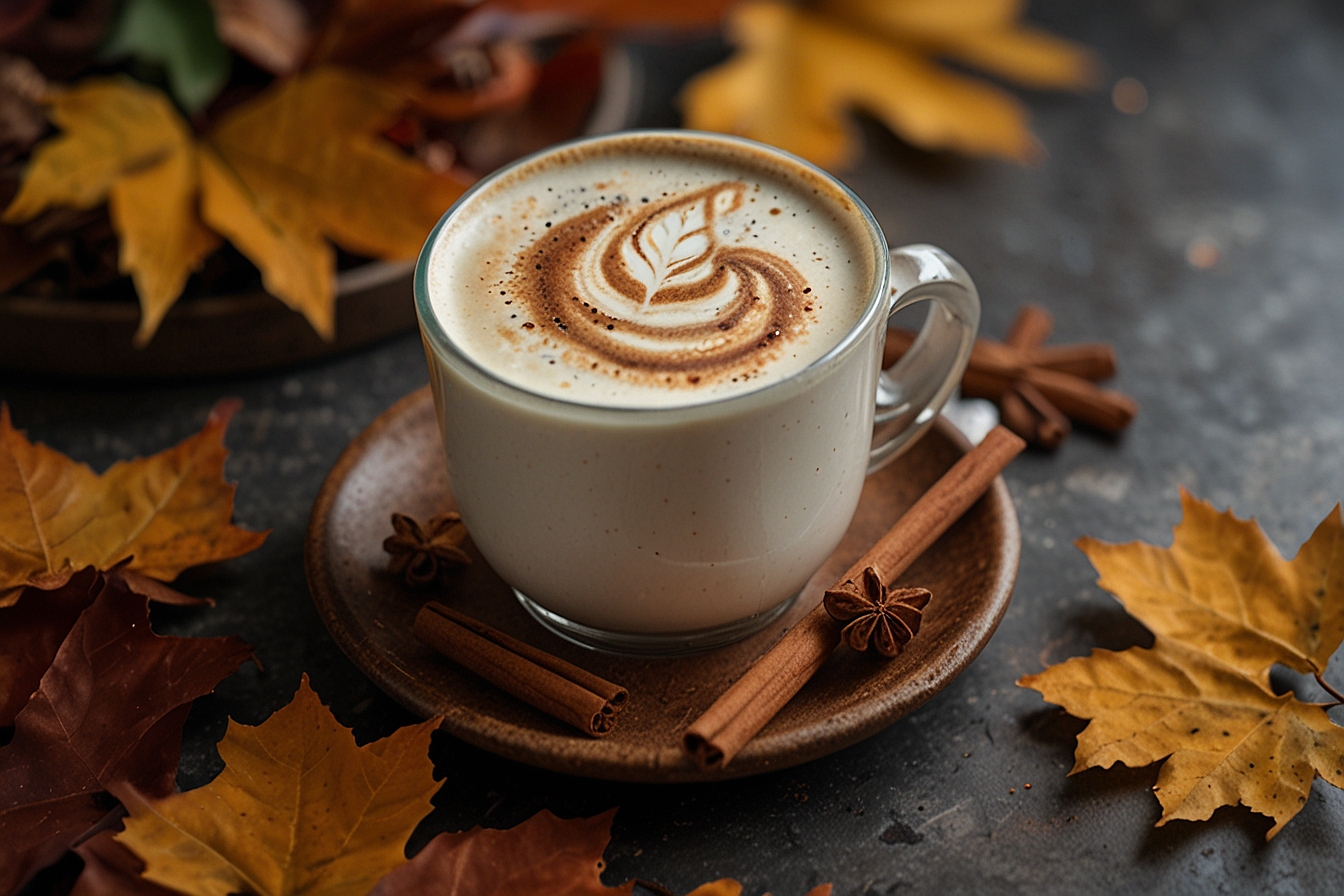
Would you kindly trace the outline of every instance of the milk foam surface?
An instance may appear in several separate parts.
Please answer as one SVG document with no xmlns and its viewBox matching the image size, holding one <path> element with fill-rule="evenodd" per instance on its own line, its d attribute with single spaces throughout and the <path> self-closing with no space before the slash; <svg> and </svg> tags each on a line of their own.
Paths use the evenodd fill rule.
<svg viewBox="0 0 1344 896">
<path fill-rule="evenodd" d="M 433 313 L 454 344 L 479 366 L 526 391 L 590 405 L 628 407 L 692 405 L 756 389 L 787 377 L 824 355 L 851 330 L 872 294 L 876 272 L 871 237 L 855 204 L 813 172 L 759 151 L 704 138 L 632 134 L 591 147 L 566 147 L 516 169 L 469 197 L 439 232 L 425 268 Z"/>
</svg>

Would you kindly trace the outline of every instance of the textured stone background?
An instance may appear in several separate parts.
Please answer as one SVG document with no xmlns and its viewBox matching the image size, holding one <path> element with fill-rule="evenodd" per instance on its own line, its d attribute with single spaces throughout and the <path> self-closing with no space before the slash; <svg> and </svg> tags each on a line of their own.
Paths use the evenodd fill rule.
<svg viewBox="0 0 1344 896">
<path fill-rule="evenodd" d="M 628 786 L 568 778 L 513 764 L 442 737 L 434 751 L 445 785 L 420 835 L 475 825 L 511 826 L 544 806 L 562 815 L 591 814 L 618 804 L 607 880 L 641 875 L 682 892 L 719 875 L 742 879 L 748 894 L 798 895 L 817 882 L 834 881 L 839 894 L 908 892 L 1055 893 L 1148 892 L 1318 893 L 1337 890 L 1344 835 L 1344 794 L 1320 783 L 1299 817 L 1267 846 L 1268 821 L 1239 808 L 1220 810 L 1211 822 L 1156 828 L 1155 768 L 1091 771 L 1066 779 L 1079 724 L 1012 683 L 1020 675 L 1099 646 L 1122 648 L 1149 636 L 1093 583 L 1095 573 L 1070 543 L 1081 535 L 1167 544 L 1179 513 L 1177 484 L 1259 521 L 1290 555 L 1344 492 L 1344 379 L 1338 346 L 1344 341 L 1344 164 L 1344 6 L 1331 1 L 1072 3 L 1032 3 L 1032 20 L 1097 47 L 1109 66 L 1105 83 L 1129 74 L 1146 84 L 1152 102 L 1138 117 L 1117 113 L 1106 89 L 1088 96 L 1032 95 L 1034 122 L 1052 157 L 1035 169 L 916 153 L 873 125 L 862 126 L 868 156 L 846 179 L 872 206 L 891 240 L 939 243 L 964 263 L 983 290 L 985 332 L 1001 336 L 1020 302 L 1044 302 L 1056 315 L 1058 340 L 1113 340 L 1122 362 L 1117 386 L 1137 397 L 1143 412 L 1122 439 L 1077 434 L 1055 456 L 1025 455 L 1005 474 L 1023 524 L 1023 559 L 1014 601 L 997 635 L 970 671 L 915 714 L 865 742 L 819 762 L 755 779 L 703 786 Z M 216 397 L 239 394 L 246 402 L 230 433 L 229 477 L 239 482 L 237 520 L 275 532 L 260 551 L 186 580 L 185 590 L 220 598 L 213 611 L 157 611 L 156 626 L 176 634 L 238 633 L 256 646 L 267 671 L 245 668 L 196 706 L 189 721 L 180 784 L 199 787 L 220 769 L 215 745 L 230 717 L 255 724 L 289 700 L 304 670 L 341 720 L 367 741 L 412 720 L 344 659 L 315 615 L 303 578 L 302 546 L 308 510 L 326 472 L 345 445 L 387 405 L 426 380 L 419 342 L 412 334 L 331 363 L 247 379 L 150 386 L 56 385 L 6 376 L 0 384 L 18 427 L 100 469 L 121 457 L 159 450 L 197 430 Z M 643 123 L 669 123 L 672 79 L 719 48 L 645 48 L 651 82 Z M 1186 261 L 1187 246 L 1202 238 L 1220 247 L 1218 264 L 1201 270 Z M 1314 684 L 1275 678 L 1315 699 Z"/>
</svg>

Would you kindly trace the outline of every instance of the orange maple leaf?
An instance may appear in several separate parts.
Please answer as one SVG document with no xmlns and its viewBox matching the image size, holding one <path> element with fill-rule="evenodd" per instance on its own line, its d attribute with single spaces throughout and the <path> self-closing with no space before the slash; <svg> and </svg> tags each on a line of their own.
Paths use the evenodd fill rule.
<svg viewBox="0 0 1344 896">
<path fill-rule="evenodd" d="M 235 399 L 217 403 L 200 432 L 172 448 L 150 457 L 118 462 L 101 475 L 41 443 L 31 443 L 12 425 L 7 405 L 0 404 L 0 607 L 13 605 L 26 585 L 50 590 L 62 586 L 77 570 L 90 566 L 107 571 L 125 562 L 128 583 L 144 594 L 192 566 L 239 556 L 260 546 L 269 532 L 250 532 L 230 524 L 235 487 L 223 480 L 224 431 L 241 403 Z"/>
</svg>

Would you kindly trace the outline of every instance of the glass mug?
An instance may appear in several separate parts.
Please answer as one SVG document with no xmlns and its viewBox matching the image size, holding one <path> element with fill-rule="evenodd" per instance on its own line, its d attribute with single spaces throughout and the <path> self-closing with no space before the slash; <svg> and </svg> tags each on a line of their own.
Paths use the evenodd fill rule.
<svg viewBox="0 0 1344 896">
<path fill-rule="evenodd" d="M 707 649 L 742 638 L 778 618 L 839 543 L 857 507 L 865 476 L 891 460 L 926 430 L 958 383 L 970 356 L 979 320 L 979 299 L 973 283 L 959 264 L 935 246 L 913 245 L 891 250 L 868 207 L 843 184 L 801 158 L 740 138 L 687 131 L 640 131 L 571 141 L 520 160 L 475 184 L 447 211 L 421 251 L 415 277 L 415 298 L 453 495 L 475 545 L 532 616 L 557 635 L 582 645 L 623 654 L 667 656 Z M 759 388 L 697 403 L 654 407 L 612 407 L 555 398 L 502 378 L 475 361 L 450 336 L 433 308 L 430 269 L 435 252 L 454 249 L 440 237 L 449 222 L 499 214 L 500 209 L 477 199 L 502 177 L 528 177 L 563 154 L 603 148 L 623 140 L 753 154 L 811 184 L 823 180 L 845 198 L 875 273 L 870 293 L 853 325 L 823 354 L 802 369 Z M 892 369 L 880 370 L 887 318 L 902 308 L 927 300 L 933 303 L 917 341 Z"/>
</svg>

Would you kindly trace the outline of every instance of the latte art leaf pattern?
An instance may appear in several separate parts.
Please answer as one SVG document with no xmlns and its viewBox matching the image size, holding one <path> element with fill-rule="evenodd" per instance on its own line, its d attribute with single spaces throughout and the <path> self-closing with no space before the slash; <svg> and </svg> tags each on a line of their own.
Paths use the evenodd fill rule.
<svg viewBox="0 0 1344 896">
<path fill-rule="evenodd" d="M 788 261 L 768 251 L 720 242 L 720 229 L 732 229 L 724 219 L 742 208 L 748 187 L 742 182 L 725 182 L 654 203 L 619 201 L 549 225 L 544 235 L 520 255 L 514 269 L 523 272 L 513 290 L 536 323 L 526 331 L 566 353 L 569 364 L 614 376 L 656 378 L 660 382 L 693 385 L 729 377 L 748 378 L 808 326 L 814 300 L 804 278 Z"/>
<path fill-rule="evenodd" d="M 640 220 L 628 235 L 623 230 L 617 237 L 623 261 L 628 273 L 643 284 L 645 291 L 644 305 L 648 305 L 667 282 L 703 280 L 710 274 L 714 241 L 712 229 L 715 217 L 741 207 L 743 189 L 742 184 L 728 184 L 670 203 L 654 214 Z"/>
</svg>

